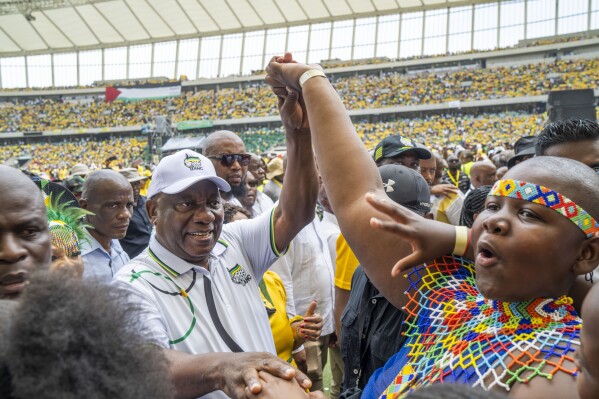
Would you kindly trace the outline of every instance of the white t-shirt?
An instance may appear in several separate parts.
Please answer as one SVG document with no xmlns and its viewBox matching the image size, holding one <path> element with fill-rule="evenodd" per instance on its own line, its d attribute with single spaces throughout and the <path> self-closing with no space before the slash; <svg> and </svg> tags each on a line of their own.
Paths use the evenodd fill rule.
<svg viewBox="0 0 599 399">
<path fill-rule="evenodd" d="M 259 294 L 258 284 L 263 274 L 279 255 L 275 246 L 271 220 L 275 209 L 271 213 L 266 213 L 254 219 L 241 221 L 224 225 L 221 236 L 210 257 L 210 270 L 188 263 L 170 252 L 153 236 L 147 249 L 121 269 L 114 279 L 112 284 L 129 292 L 133 301 L 140 309 L 138 314 L 142 333 L 149 341 L 162 347 L 174 349 L 194 354 L 231 351 L 217 330 L 211 318 L 205 294 L 204 276 L 210 279 L 216 310 L 223 326 L 232 339 L 246 352 L 256 351 L 276 354 L 267 314 Z M 201 397 L 213 399 L 227 397 L 221 390 Z"/>
<path fill-rule="evenodd" d="M 334 304 L 334 267 L 331 263 L 328 244 L 318 233 L 321 222 L 316 216 L 313 221 L 302 229 L 292 241 L 286 254 L 271 267 L 282 279 L 288 296 L 293 295 L 295 307 L 295 312 L 299 315 L 304 315 L 312 300 L 318 300 L 316 311 L 323 317 L 322 337 L 334 332 L 333 308 Z"/>
<path fill-rule="evenodd" d="M 274 207 L 274 203 L 271 198 L 262 192 L 257 190 L 256 200 L 252 208 L 252 217 L 256 217 L 270 210 Z"/>
<path fill-rule="evenodd" d="M 328 245 L 329 253 L 331 257 L 331 263 L 334 270 L 336 263 L 336 243 L 338 238 L 340 234 L 340 230 L 337 219 L 333 214 L 323 210 L 323 218 L 318 226 L 319 228 L 318 233 L 322 238 Z"/>
</svg>

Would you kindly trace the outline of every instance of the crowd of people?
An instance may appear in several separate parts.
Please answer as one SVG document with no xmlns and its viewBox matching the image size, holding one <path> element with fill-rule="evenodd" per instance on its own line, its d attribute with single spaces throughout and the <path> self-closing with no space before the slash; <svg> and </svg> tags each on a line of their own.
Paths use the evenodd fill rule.
<svg viewBox="0 0 599 399">
<path fill-rule="evenodd" d="M 22 157 L 27 157 L 31 158 L 26 167 L 28 171 L 38 175 L 43 174 L 49 178 L 63 180 L 70 175 L 73 167 L 77 164 L 83 164 L 92 170 L 103 168 L 107 165 L 111 167 L 123 168 L 142 156 L 144 159 L 147 152 L 147 137 L 112 137 L 108 139 L 98 139 L 91 137 L 73 139 L 55 143 L 44 142 L 31 144 L 4 145 L 0 147 L 0 159 L 2 163 Z"/>
<path fill-rule="evenodd" d="M 430 115 L 423 117 L 404 118 L 378 122 L 358 122 L 354 124 L 357 133 L 369 151 L 386 136 L 399 133 L 406 137 L 421 143 L 442 153 L 444 147 L 454 147 L 461 143 L 502 143 L 507 149 L 515 137 L 536 134 L 548 117 L 544 114 L 520 112 L 503 112 L 487 114 L 450 114 Z M 26 156 L 32 157 L 27 169 L 36 174 L 44 173 L 49 177 L 64 179 L 65 175 L 75 164 L 82 163 L 87 165 L 93 170 L 103 167 L 107 158 L 114 157 L 109 166 L 123 168 L 137 158 L 147 158 L 147 136 L 138 137 L 84 138 L 76 138 L 60 142 L 4 145 L 0 149 L 0 161 Z M 263 154 L 278 146 L 284 146 L 285 137 L 283 128 L 250 128 L 240 133 L 248 151 Z"/>
<path fill-rule="evenodd" d="M 577 118 L 547 123 L 545 115 L 520 113 L 441 115 L 352 124 L 346 102 L 369 102 L 346 93 L 317 66 L 295 63 L 290 53 L 269 61 L 265 87 L 282 121 L 281 129 L 258 129 L 250 132 L 214 131 L 203 140 L 200 152 L 185 148 L 144 167 L 141 157 L 147 145 L 143 138 L 83 139 L 63 142 L 0 147 L 0 159 L 32 155 L 27 172 L 0 164 L 0 387 L 0 398 L 49 397 L 145 398 L 325 398 L 324 368 L 331 364 L 330 398 L 495 398 L 596 399 L 599 395 L 599 291 L 593 275 L 599 264 L 599 123 Z M 268 156 L 254 151 L 270 136 L 284 138 L 285 154 Z M 486 87 L 477 76 L 472 86 Z"/>
<path fill-rule="evenodd" d="M 135 162 L 83 172 L 80 190 L 68 191 L 59 180 L 49 181 L 1 165 L 0 256 L 0 384 L 3 397 L 85 395 L 102 397 L 323 398 L 323 369 L 330 360 L 332 398 L 442 398 L 448 391 L 460 398 L 496 397 L 596 398 L 596 386 L 598 291 L 593 285 L 593 271 L 599 264 L 599 213 L 596 207 L 599 160 L 599 124 L 576 118 L 538 126 L 538 134 L 521 136 L 509 151 L 496 143 L 488 145 L 462 143 L 442 152 L 399 134 L 385 136 L 368 152 L 332 86 L 311 66 L 290 63 L 290 55 L 269 64 L 269 82 L 278 98 L 287 148 L 286 156 L 269 159 L 247 152 L 242 136 L 229 131 L 215 131 L 204 140 L 202 154 L 185 149 L 163 158 L 147 177 Z M 299 84 L 306 71 L 313 75 Z"/>
<path fill-rule="evenodd" d="M 348 109 L 363 109 L 440 103 L 541 95 L 553 90 L 595 88 L 599 77 L 599 59 L 573 59 L 544 63 L 494 67 L 490 68 L 470 67 L 457 67 L 442 71 L 428 70 L 405 73 L 401 71 L 392 70 L 372 75 L 361 74 L 347 77 L 335 77 L 332 82 Z M 181 97 L 164 100 L 151 100 L 135 102 L 105 102 L 103 96 L 80 98 L 58 99 L 42 97 L 12 102 L 4 102 L 0 108 L 0 132 L 16 132 L 128 126 L 141 126 L 152 120 L 154 115 L 163 115 L 168 107 L 173 109 L 173 122 L 204 119 L 219 120 L 249 117 L 270 116 L 275 114 L 276 103 L 263 83 L 251 83 L 238 88 L 225 88 L 217 90 L 184 91 Z"/>
</svg>

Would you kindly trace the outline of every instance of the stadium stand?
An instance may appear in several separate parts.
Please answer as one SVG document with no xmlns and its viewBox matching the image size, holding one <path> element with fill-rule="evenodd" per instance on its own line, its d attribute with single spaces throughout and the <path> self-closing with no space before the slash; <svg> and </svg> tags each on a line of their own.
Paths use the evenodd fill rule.
<svg viewBox="0 0 599 399">
<path fill-rule="evenodd" d="M 360 74 L 356 76 L 334 78 L 333 83 L 349 110 L 411 105 L 434 104 L 456 101 L 467 101 L 542 95 L 554 90 L 596 88 L 599 77 L 599 59 L 574 59 L 544 63 L 484 68 L 459 67 L 440 72 L 429 70 L 414 72 L 383 71 L 375 75 Z M 12 101 L 5 101 L 0 109 L 0 132 L 36 131 L 104 127 L 136 126 L 146 123 L 156 115 L 163 113 L 167 106 L 173 108 L 173 122 L 206 119 L 216 120 L 271 116 L 276 114 L 276 100 L 263 83 L 250 83 L 240 89 L 230 88 L 193 91 L 188 91 L 180 97 L 167 100 L 150 100 L 135 102 L 117 102 L 105 103 L 102 96 L 91 97 L 16 99 Z"/>
<path fill-rule="evenodd" d="M 391 134 L 401 134 L 442 152 L 444 147 L 466 144 L 487 143 L 509 145 L 515 137 L 536 134 L 547 119 L 547 115 L 522 112 L 503 112 L 474 115 L 470 114 L 438 114 L 421 117 L 399 118 L 379 122 L 360 121 L 355 123 L 357 132 L 367 148 L 371 149 L 384 137 Z M 44 143 L 28 144 L 24 142 L 0 147 L 0 161 L 14 157 L 31 156 L 32 161 L 27 168 L 32 172 L 37 173 L 44 172 L 51 176 L 57 177 L 60 170 L 64 167 L 69 170 L 75 163 L 85 163 L 93 169 L 102 167 L 109 156 L 116 156 L 117 160 L 110 164 L 117 169 L 125 167 L 138 157 L 143 156 L 147 146 L 147 136 L 135 137 L 79 138 L 53 143 Z M 268 128 L 262 127 L 245 129 L 239 132 L 249 152 L 263 153 L 286 142 L 282 128 Z"/>
</svg>

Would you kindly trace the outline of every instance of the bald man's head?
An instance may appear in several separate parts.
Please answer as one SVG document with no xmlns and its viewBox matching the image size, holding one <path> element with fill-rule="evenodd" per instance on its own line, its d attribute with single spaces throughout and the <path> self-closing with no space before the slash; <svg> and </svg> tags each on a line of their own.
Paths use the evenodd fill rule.
<svg viewBox="0 0 599 399">
<path fill-rule="evenodd" d="M 18 297 L 25 287 L 31 274 L 37 270 L 47 268 L 51 260 L 51 244 L 47 221 L 46 210 L 41 192 L 35 184 L 20 171 L 6 166 L 0 166 L 0 174 L 3 178 L 0 182 L 0 242 L 0 299 Z"/>
<path fill-rule="evenodd" d="M 246 152 L 245 146 L 242 139 L 236 134 L 230 131 L 222 130 L 211 134 L 203 141 L 203 154 L 211 160 L 215 168 L 217 175 L 228 182 L 231 187 L 231 193 L 221 193 L 222 197 L 239 196 L 244 195 L 245 188 L 242 183 L 247 172 L 250 161 L 250 157 Z M 227 157 L 225 155 L 232 155 Z"/>
<path fill-rule="evenodd" d="M 86 199 L 89 200 L 92 196 L 92 201 L 96 190 L 107 185 L 125 187 L 130 185 L 127 179 L 119 173 L 110 169 L 102 169 L 92 172 L 86 179 L 82 191 L 82 199 Z"/>
<path fill-rule="evenodd" d="M 132 187 L 126 178 L 113 170 L 103 169 L 91 173 L 87 178 L 84 185 L 80 203 L 82 208 L 88 210 L 95 215 L 87 215 L 87 221 L 93 227 L 89 233 L 106 249 L 110 248 L 110 240 L 115 239 L 121 239 L 125 237 L 132 213 L 134 200 Z"/>
<path fill-rule="evenodd" d="M 208 136 L 206 138 L 203 143 L 203 154 L 206 156 L 212 156 L 221 154 L 226 153 L 245 153 L 245 146 L 242 139 L 235 133 L 231 131 L 224 130 L 220 130 L 212 133 Z M 223 150 L 232 145 L 235 145 L 241 147 L 243 147 L 243 151 L 235 152 L 223 152 Z"/>
<path fill-rule="evenodd" d="M 480 161 L 472 164 L 470 171 L 470 179 L 472 184 L 476 189 L 484 185 L 492 185 L 497 180 L 496 175 L 496 168 L 494 164 L 488 161 Z"/>
</svg>

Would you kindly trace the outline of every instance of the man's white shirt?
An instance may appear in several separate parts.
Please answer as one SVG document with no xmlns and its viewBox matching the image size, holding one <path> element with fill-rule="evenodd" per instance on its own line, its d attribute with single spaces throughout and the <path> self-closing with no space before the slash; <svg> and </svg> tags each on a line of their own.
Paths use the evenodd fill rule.
<svg viewBox="0 0 599 399">
<path fill-rule="evenodd" d="M 336 263 L 336 243 L 338 238 L 340 234 L 340 229 L 335 215 L 326 211 L 323 211 L 323 216 L 322 220 L 318 226 L 319 230 L 317 231 L 322 238 L 328 245 L 329 253 L 331 257 L 331 261 L 334 270 Z"/>
<path fill-rule="evenodd" d="M 143 335 L 151 342 L 163 347 L 195 354 L 231 351 L 218 332 L 211 318 L 205 294 L 205 277 L 210 280 L 216 309 L 223 326 L 236 343 L 246 352 L 258 351 L 276 354 L 268 317 L 259 294 L 258 284 L 264 273 L 279 255 L 274 244 L 274 235 L 272 220 L 274 209 L 269 213 L 265 213 L 255 219 L 225 224 L 219 241 L 211 253 L 209 270 L 186 262 L 170 252 L 153 236 L 147 249 L 120 270 L 113 283 L 131 294 L 132 301 L 139 307 L 139 320 Z M 217 391 L 202 397 L 212 399 L 227 397 L 223 392 Z"/>
<path fill-rule="evenodd" d="M 286 254 L 273 264 L 271 270 L 276 272 L 282 279 L 288 296 L 293 295 L 296 314 L 304 315 L 312 300 L 318 300 L 316 311 L 323 317 L 322 337 L 334 332 L 333 306 L 334 302 L 334 267 L 331 263 L 328 244 L 319 233 L 321 221 L 316 216 L 313 221 L 302 229 L 292 241 Z"/>
<path fill-rule="evenodd" d="M 252 208 L 252 217 L 254 218 L 270 210 L 274 207 L 274 203 L 271 198 L 262 192 L 257 189 L 256 200 Z"/>
</svg>

